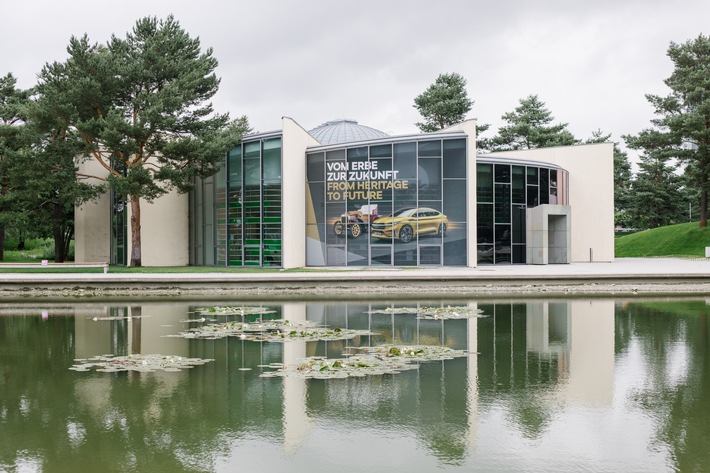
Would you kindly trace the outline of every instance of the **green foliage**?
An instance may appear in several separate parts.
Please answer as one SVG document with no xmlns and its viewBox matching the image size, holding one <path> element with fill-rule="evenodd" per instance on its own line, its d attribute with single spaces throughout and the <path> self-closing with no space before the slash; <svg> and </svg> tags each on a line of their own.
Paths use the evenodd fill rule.
<svg viewBox="0 0 710 473">
<path fill-rule="evenodd" d="M 140 200 L 152 201 L 173 189 L 183 192 L 189 191 L 195 179 L 207 177 L 217 172 L 228 149 L 235 145 L 249 129 L 245 116 L 231 122 L 227 114 L 215 114 L 209 99 L 218 91 L 219 81 L 214 72 L 218 64 L 210 48 L 202 53 L 199 39 L 190 37 L 171 15 L 165 21 L 147 17 L 139 20 L 125 38 L 114 37 L 105 45 L 91 44 L 87 36 L 71 39 L 68 49 L 69 57 L 64 63 L 47 64 L 40 74 L 39 92 L 67 122 L 80 139 L 83 155 L 99 163 L 105 173 L 89 176 L 101 181 L 132 205 L 132 265 L 141 265 L 140 234 Z"/>
<path fill-rule="evenodd" d="M 10 73 L 0 78 L 0 261 L 4 255 L 4 248 L 5 231 L 7 227 L 15 226 L 22 217 L 24 210 L 18 202 L 15 186 L 17 180 L 13 178 L 13 171 L 18 168 L 22 152 L 25 146 L 24 127 L 26 120 L 25 109 L 28 93 L 16 87 L 16 78 Z"/>
<path fill-rule="evenodd" d="M 657 130 L 648 129 L 643 131 L 637 136 L 624 136 L 630 148 L 644 150 L 639 162 L 639 170 L 632 184 L 627 203 L 627 210 L 629 222 L 631 227 L 644 229 L 670 225 L 685 221 L 685 205 L 687 201 L 682 192 L 682 180 L 676 172 L 678 166 L 677 159 L 677 151 L 673 146 L 669 145 L 668 134 Z"/>
<path fill-rule="evenodd" d="M 460 74 L 454 73 L 439 74 L 435 82 L 428 87 L 425 91 L 414 99 L 414 106 L 424 118 L 424 122 L 415 123 L 422 132 L 431 132 L 439 130 L 463 121 L 466 115 L 471 109 L 473 103 L 468 97 L 466 90 L 466 80 Z M 482 125 L 483 129 L 481 131 L 485 130 L 488 126 Z"/>
<path fill-rule="evenodd" d="M 696 223 L 691 222 L 652 229 L 618 237 L 615 241 L 615 257 L 622 257 L 688 256 L 701 257 L 705 255 L 705 247 L 710 245 L 710 229 L 698 227 Z"/>
<path fill-rule="evenodd" d="M 689 182 L 699 191 L 700 207 L 700 226 L 707 226 L 708 190 L 710 186 L 710 38 L 701 34 L 696 38 L 681 44 L 671 43 L 668 50 L 668 55 L 674 65 L 674 70 L 670 77 L 663 82 L 671 89 L 670 95 L 663 97 L 649 94 L 645 97 L 654 106 L 657 119 L 651 120 L 656 129 L 643 131 L 646 135 L 655 134 L 654 148 L 644 148 L 648 152 L 661 152 L 687 165 L 685 172 Z"/>
<path fill-rule="evenodd" d="M 496 136 L 490 140 L 490 148 L 494 151 L 499 151 L 529 149 L 576 144 L 580 142 L 567 130 L 567 124 L 563 123 L 555 125 L 550 125 L 554 119 L 551 113 L 537 95 L 531 95 L 519 101 L 520 105 L 512 112 L 504 114 L 502 118 L 508 125 L 501 127 Z"/>
</svg>

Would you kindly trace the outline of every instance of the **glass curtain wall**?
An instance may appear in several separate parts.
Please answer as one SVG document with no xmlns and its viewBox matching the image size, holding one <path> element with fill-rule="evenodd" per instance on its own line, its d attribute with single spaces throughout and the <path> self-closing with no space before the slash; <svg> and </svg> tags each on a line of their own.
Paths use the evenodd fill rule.
<svg viewBox="0 0 710 473">
<path fill-rule="evenodd" d="M 281 267 L 281 221 L 282 183 L 281 168 L 281 135 L 255 138 L 242 142 L 227 153 L 226 164 L 215 176 L 197 182 L 195 189 L 191 194 L 191 264 L 200 265 Z"/>
<path fill-rule="evenodd" d="M 567 183 L 569 174 L 562 169 L 537 165 L 484 162 L 477 162 L 477 264 L 514 264 L 526 262 L 526 209 L 543 204 L 553 204 L 568 205 Z"/>
<path fill-rule="evenodd" d="M 281 220 L 282 211 L 281 136 L 250 141 L 246 141 L 229 152 L 228 163 L 226 233 L 227 266 L 248 266 L 281 267 L 281 237 L 282 233 Z"/>
<path fill-rule="evenodd" d="M 308 187 L 310 199 L 307 213 L 308 237 L 307 264 L 313 266 L 373 266 L 466 265 L 466 138 L 418 140 L 370 144 L 358 144 L 308 153 Z"/>
</svg>

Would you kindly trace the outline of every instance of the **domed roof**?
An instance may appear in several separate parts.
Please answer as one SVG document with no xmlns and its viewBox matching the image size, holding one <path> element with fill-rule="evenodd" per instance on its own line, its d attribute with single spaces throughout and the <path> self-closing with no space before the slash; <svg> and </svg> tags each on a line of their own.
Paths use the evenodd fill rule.
<svg viewBox="0 0 710 473">
<path fill-rule="evenodd" d="M 340 119 L 327 122 L 309 131 L 309 134 L 317 140 L 323 145 L 342 143 L 347 142 L 368 140 L 389 137 L 386 133 L 367 126 L 359 125 L 356 120 L 348 119 Z"/>
</svg>

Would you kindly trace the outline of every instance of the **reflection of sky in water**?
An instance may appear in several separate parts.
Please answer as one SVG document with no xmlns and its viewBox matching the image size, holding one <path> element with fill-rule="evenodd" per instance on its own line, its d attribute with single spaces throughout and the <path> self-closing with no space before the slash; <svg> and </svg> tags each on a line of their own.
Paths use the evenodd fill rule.
<svg viewBox="0 0 710 473">
<path fill-rule="evenodd" d="M 334 302 L 272 304 L 278 317 L 314 321 L 333 327 L 371 328 L 381 335 L 343 342 L 248 343 L 237 339 L 193 340 L 165 337 L 189 326 L 181 321 L 193 307 L 185 303 L 145 303 L 140 306 L 141 319 L 94 321 L 96 315 L 130 314 L 135 308 L 80 307 L 73 318 L 65 307 L 42 318 L 40 310 L 14 317 L 5 307 L 0 318 L 0 358 L 7 381 L 0 403 L 0 470 L 39 471 L 43 463 L 102 462 L 108 469 L 128 466 L 153 471 L 158 461 L 172 471 L 251 469 L 255 471 L 453 471 L 664 471 L 681 467 L 697 472 L 709 467 L 707 419 L 710 394 L 701 382 L 707 348 L 696 335 L 705 316 L 662 316 L 640 303 L 620 306 L 609 300 L 469 302 L 485 310 L 485 319 L 426 321 L 410 316 L 367 313 L 392 304 L 359 302 L 341 304 Z M 260 364 L 294 360 L 307 355 L 338 357 L 345 347 L 386 342 L 443 344 L 479 353 L 468 358 L 422 364 L 418 370 L 391 375 L 343 380 L 264 379 L 259 377 Z M 158 353 L 212 358 L 216 361 L 178 373 L 116 374 L 68 372 L 75 357 L 115 352 Z M 697 311 L 709 312 L 703 303 L 687 302 Z M 396 306 L 432 306 L 410 300 Z"/>
</svg>

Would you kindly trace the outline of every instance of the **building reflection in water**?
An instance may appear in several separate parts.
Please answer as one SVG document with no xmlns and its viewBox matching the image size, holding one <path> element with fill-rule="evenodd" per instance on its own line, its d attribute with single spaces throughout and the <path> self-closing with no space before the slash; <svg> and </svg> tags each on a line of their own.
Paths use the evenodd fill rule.
<svg viewBox="0 0 710 473">
<path fill-rule="evenodd" d="M 307 320 L 332 327 L 370 329 L 380 335 L 333 342 L 289 342 L 282 344 L 252 342 L 237 339 L 199 340 L 165 337 L 187 328 L 183 320 L 194 307 L 180 303 L 154 303 L 97 309 L 102 316 L 143 316 L 97 323 L 91 316 L 75 317 L 76 358 L 84 358 L 101 354 L 155 353 L 216 359 L 214 363 L 199 368 L 203 373 L 201 391 L 215 397 L 215 409 L 222 410 L 227 419 L 246 417 L 214 430 L 249 428 L 264 435 L 281 437 L 286 455 L 295 454 L 320 421 L 360 426 L 377 425 L 381 428 L 403 429 L 418 436 L 442 460 L 455 462 L 477 446 L 479 409 L 504 408 L 531 435 L 539 434 L 550 412 L 560 408 L 560 403 L 569 406 L 609 406 L 612 402 L 614 374 L 614 302 L 602 300 L 521 301 L 469 302 L 483 311 L 485 318 L 462 320 L 422 320 L 411 315 L 370 313 L 389 305 L 344 303 L 286 303 L 267 306 L 277 311 L 269 317 L 298 321 Z M 419 370 L 398 375 L 323 382 L 292 377 L 283 379 L 259 378 L 259 365 L 275 362 L 291 364 L 305 357 L 315 355 L 339 358 L 347 347 L 386 343 L 440 345 L 471 351 L 470 357 L 440 362 L 423 363 Z M 105 395 L 113 380 L 109 377 L 93 377 L 76 383 L 76 398 L 105 411 Z M 168 398 L 199 371 L 155 374 L 162 381 L 154 396 Z M 161 404 L 158 399 L 152 405 L 158 417 Z M 261 406 L 257 410 L 252 400 L 259 395 Z"/>
</svg>

